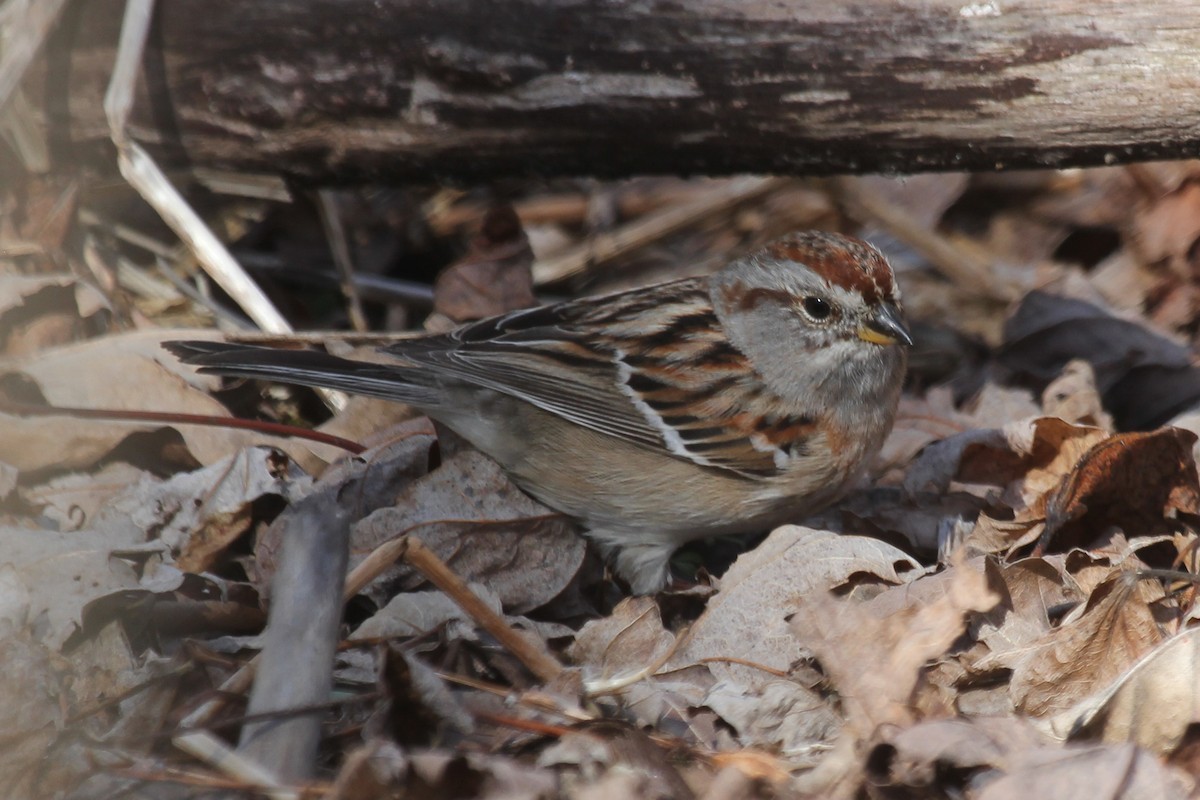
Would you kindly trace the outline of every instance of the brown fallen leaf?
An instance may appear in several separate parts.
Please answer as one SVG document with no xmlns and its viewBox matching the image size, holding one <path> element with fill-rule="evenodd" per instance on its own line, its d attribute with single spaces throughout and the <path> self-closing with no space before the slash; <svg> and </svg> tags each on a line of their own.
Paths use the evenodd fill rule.
<svg viewBox="0 0 1200 800">
<path fill-rule="evenodd" d="M 1010 424 L 1002 428 L 1004 448 L 978 444 L 969 445 L 963 453 L 959 465 L 958 480 L 966 482 L 1006 485 L 1003 499 L 1014 508 L 1032 508 L 1045 493 L 1055 488 L 1092 446 L 1106 438 L 1108 434 L 1097 428 L 1075 425 L 1054 417 L 1039 417 Z"/>
<path fill-rule="evenodd" d="M 1062 568 L 1060 556 L 1058 565 L 1045 558 L 1026 558 L 1010 564 L 1004 564 L 993 558 L 988 559 L 986 568 L 995 575 L 992 584 L 1001 594 L 1001 601 L 992 609 L 976 618 L 971 627 L 972 638 L 984 645 L 986 649 L 964 665 L 969 672 L 986 673 L 1009 669 L 1026 657 L 1028 648 L 1052 631 L 1051 610 L 1060 608 L 1065 604 L 1082 600 L 1085 596 L 1067 571 Z"/>
<path fill-rule="evenodd" d="M 651 797 L 663 800 L 691 800 L 695 795 L 682 777 L 672 759 L 643 732 L 619 720 L 602 720 L 582 724 L 541 753 L 537 761 L 539 768 L 554 767 L 566 784 L 561 788 L 567 796 L 599 800 L 610 797 Z M 575 767 L 570 773 L 561 769 L 566 766 Z"/>
<path fill-rule="evenodd" d="M 610 678 L 624 674 L 633 674 L 658 661 L 675 643 L 676 637 L 664 628 L 659 607 L 653 598 L 646 596 L 625 598 L 607 617 L 587 622 L 577 635 L 568 653 L 573 663 L 585 667 L 585 679 Z"/>
<path fill-rule="evenodd" d="M 759 748 L 776 754 L 793 769 L 816 767 L 836 738 L 842 726 L 834 698 L 830 698 L 817 689 L 804 686 L 795 681 L 782 679 L 769 682 L 748 692 L 732 682 L 719 682 L 704 696 L 703 705 L 716 713 L 722 721 L 733 729 L 741 746 Z"/>
<path fill-rule="evenodd" d="M 748 691 L 778 677 L 751 665 L 759 664 L 776 671 L 787 671 L 804 653 L 798 640 L 789 634 L 788 615 L 802 611 L 815 597 L 853 582 L 887 585 L 903 584 L 919 571 L 920 565 L 902 550 L 875 539 L 845 535 L 799 526 L 784 526 L 773 531 L 757 548 L 741 556 L 722 578 L 721 588 L 692 628 L 690 638 L 667 666 L 683 667 L 707 658 L 719 660 L 706 665 L 718 679 L 730 680 Z M 736 659 L 752 664 L 723 662 L 719 659 Z"/>
<path fill-rule="evenodd" d="M 1108 435 L 1098 428 L 1073 425 L 1054 417 L 1040 417 L 1004 426 L 1002 436 L 964 436 L 959 452 L 957 478 L 968 483 L 988 483 L 1005 485 L 1001 501 L 1012 510 L 1011 518 L 1005 519 L 1002 513 L 982 513 L 964 543 L 976 553 L 1011 553 L 1037 539 L 1045 529 L 1045 498 L 1047 493 L 1057 488 L 1088 450 Z M 942 459 L 953 456 L 955 442 L 941 443 L 947 454 Z"/>
<path fill-rule="evenodd" d="M 1073 359 L 1065 365 L 1060 376 L 1047 386 L 1042 395 L 1042 410 L 1048 416 L 1055 416 L 1073 424 L 1089 425 L 1111 432 L 1113 428 L 1112 417 L 1104 411 L 1101 399 L 1095 384 L 1095 375 L 1090 363 L 1082 359 Z"/>
<path fill-rule="evenodd" d="M 955 407 L 952 390 L 948 387 L 932 387 L 920 397 L 902 396 L 895 424 L 875 461 L 874 473 L 881 474 L 887 469 L 903 467 L 931 443 L 980 428 L 994 428 L 1037 415 L 1038 407 L 1027 391 L 986 383 L 963 409 Z"/>
<path fill-rule="evenodd" d="M 351 562 L 355 562 L 384 542 L 407 533 L 421 540 L 463 579 L 487 584 L 501 599 L 508 613 L 525 613 L 546 603 L 565 589 L 581 567 L 586 547 L 571 521 L 537 503 L 513 484 L 494 461 L 472 449 L 465 449 L 446 458 L 437 469 L 402 488 L 392 506 L 380 508 L 351 528 Z M 377 579 L 365 592 L 382 607 L 398 587 L 415 588 L 423 579 L 406 567 L 398 566 Z"/>
<path fill-rule="evenodd" d="M 1095 800 L 1099 797 L 1115 800 L 1182 800 L 1188 796 L 1188 782 L 1185 776 L 1161 765 L 1154 755 L 1127 744 L 1084 747 L 1070 747 L 1063 749 L 1039 748 L 1028 750 L 1015 759 L 1007 773 L 986 784 L 976 796 L 979 800 L 1028 800 L 1032 798 L 1054 798 L 1058 800 Z"/>
<path fill-rule="evenodd" d="M 1200 497 L 1196 466 L 1192 451 L 1197 439 L 1194 433 L 1177 428 L 1166 428 L 1147 433 L 1120 433 L 1096 444 L 1085 453 L 1071 473 L 1046 497 L 1044 511 L 1046 525 L 1039 541 L 1039 549 L 1044 549 L 1052 542 L 1058 550 L 1085 545 L 1104 527 L 1115 526 L 1132 535 L 1154 535 L 1166 532 L 1166 518 L 1177 512 L 1197 514 Z"/>
<path fill-rule="evenodd" d="M 5 666 L 0 677 L 0 724 L 9 733 L 0 752 L 0 774 L 5 776 L 5 794 L 17 798 L 47 797 L 47 793 L 70 793 L 87 774 L 72 759 L 57 759 L 53 769 L 46 769 L 44 765 L 47 753 L 61 737 L 61 731 L 68 723 L 70 705 L 75 699 L 71 691 L 69 671 L 65 671 L 53 648 L 39 642 L 27 629 L 4 622 L 0 624 L 0 656 Z"/>
<path fill-rule="evenodd" d="M 438 275 L 434 287 L 434 303 L 436 311 L 454 323 L 461 323 L 536 305 L 531 268 L 534 256 L 518 217 L 510 205 L 498 205 L 489 210 L 482 223 L 481 230 L 471 243 L 469 251 L 463 258 Z"/>
<path fill-rule="evenodd" d="M 348 753 L 329 793 L 330 800 L 387 800 L 412 794 L 413 786 L 419 787 L 430 797 L 461 797 L 465 787 L 471 787 L 472 796 L 483 798 L 521 797 L 536 798 L 553 796 L 558 787 L 555 777 L 549 770 L 531 769 L 527 763 L 507 756 L 470 752 L 454 754 L 447 750 L 406 750 L 389 740 L 374 739 Z"/>
<path fill-rule="evenodd" d="M 431 428 L 415 422 L 393 429 L 394 438 L 356 458 L 346 458 L 336 462 L 324 471 L 312 489 L 312 493 L 326 493 L 346 510 L 351 519 L 361 519 L 376 510 L 394 503 L 398 492 L 416 479 L 427 474 L 429 469 L 430 451 L 436 440 Z M 305 511 L 289 507 L 284 509 L 270 526 L 259 534 L 255 543 L 251 577 L 263 595 L 267 596 L 291 523 L 290 516 Z M 344 490 L 352 484 L 352 491 Z"/>
<path fill-rule="evenodd" d="M 1101 693 L 1068 710 L 1050 721 L 1054 730 L 1064 736 L 1096 738 L 1109 743 L 1132 742 L 1160 756 L 1171 755 L 1182 742 L 1190 727 L 1200 722 L 1200 628 L 1192 628 L 1160 644 Z"/>
<path fill-rule="evenodd" d="M 1009 690 L 1019 711 L 1037 717 L 1050 717 L 1067 709 L 1080 700 L 1103 689 L 1115 680 L 1162 639 L 1164 635 L 1147 603 L 1136 590 L 1138 580 L 1135 573 L 1115 569 L 1110 578 L 1093 592 L 1081 616 L 1065 623 L 1028 647 L 1026 657 L 1014 666 Z"/>
<path fill-rule="evenodd" d="M 822 594 L 810 595 L 790 621 L 790 630 L 797 640 L 815 654 L 842 700 L 849 731 L 859 739 L 869 738 L 881 726 L 910 724 L 915 720 L 912 700 L 927 662 L 944 654 L 963 632 L 970 614 L 990 610 L 1001 599 L 990 588 L 981 563 L 970 564 L 958 560 L 937 582 L 939 596 L 906 601 L 912 590 L 927 579 L 920 579 L 866 602 L 841 601 Z"/>
<path fill-rule="evenodd" d="M 375 716 L 371 725 L 379 734 L 407 747 L 426 746 L 445 737 L 450 730 L 464 735 L 471 733 L 475 727 L 473 718 L 447 686 L 431 668 L 414 655 L 392 643 L 382 649 L 382 662 L 379 672 L 378 689 L 384 699 L 382 713 Z"/>
<path fill-rule="evenodd" d="M 0 275 L 0 353 L 11 358 L 29 357 L 41 351 L 99 334 L 105 329 L 110 313 L 106 301 L 96 289 L 68 275 L 35 276 L 15 275 Z"/>
<path fill-rule="evenodd" d="M 111 335 L 42 352 L 33 357 L 0 366 L 0 380 L 23 382 L 23 392 L 16 400 L 86 408 L 148 410 L 229 417 L 229 411 L 206 393 L 218 382 L 178 362 L 160 347 L 163 340 L 181 337 L 213 338 L 213 331 L 181 332 L 154 330 Z M 0 438 L 0 460 L 26 472 L 88 470 L 111 453 L 133 433 L 162 427 L 161 423 L 142 424 L 71 418 L 67 415 L 15 417 L 0 413 L 0 423 L 6 434 Z M 277 444 L 287 451 L 292 445 L 286 440 L 222 428 L 178 425 L 189 455 L 197 462 L 208 465 L 254 442 Z"/>
<path fill-rule="evenodd" d="M 1026 720 L 1013 716 L 996 717 L 943 719 L 923 721 L 896 731 L 884 743 L 878 744 L 868 762 L 874 766 L 871 782 L 878 786 L 922 788 L 934 786 L 942 790 L 957 788 L 961 790 L 979 772 L 990 770 L 1006 771 L 1017 756 L 1028 750 L 1048 746 L 1051 741 Z M 962 785 L 946 785 L 957 774 L 963 775 Z"/>
</svg>

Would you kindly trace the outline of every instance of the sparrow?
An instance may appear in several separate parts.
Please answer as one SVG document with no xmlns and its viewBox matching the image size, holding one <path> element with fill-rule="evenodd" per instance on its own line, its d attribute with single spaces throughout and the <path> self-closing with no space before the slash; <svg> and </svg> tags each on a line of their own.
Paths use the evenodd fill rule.
<svg viewBox="0 0 1200 800">
<path fill-rule="evenodd" d="M 387 364 L 360 362 L 317 352 L 205 341 L 166 341 L 165 348 L 204 373 L 331 388 L 407 403 L 450 428 L 500 464 L 520 487 L 543 504 L 578 520 L 635 594 L 655 593 L 669 581 L 669 557 L 679 546 L 698 538 L 763 530 L 816 513 L 833 502 L 857 481 L 893 425 L 911 340 L 892 271 L 881 252 L 859 239 L 826 232 L 802 232 L 782 238 L 705 276 L 522 310 L 475 322 L 448 333 L 404 339 L 382 348 Z"/>
</svg>

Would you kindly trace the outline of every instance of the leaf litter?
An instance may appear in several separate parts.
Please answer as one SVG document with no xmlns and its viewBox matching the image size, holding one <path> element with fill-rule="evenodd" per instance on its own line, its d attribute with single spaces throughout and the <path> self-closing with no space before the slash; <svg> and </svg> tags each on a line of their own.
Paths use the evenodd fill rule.
<svg viewBox="0 0 1200 800">
<path fill-rule="evenodd" d="M 816 225 L 867 234 L 894 259 L 919 343 L 895 429 L 863 485 L 825 512 L 755 537 L 698 543 L 676 561 L 693 582 L 654 597 L 628 597 L 569 521 L 522 494 L 493 463 L 401 406 L 357 399 L 333 414 L 312 393 L 196 376 L 158 347 L 223 317 L 192 296 L 167 294 L 131 278 L 130 265 L 154 273 L 153 259 L 100 241 L 96 214 L 74 214 L 83 193 L 38 178 L 20 238 L 39 243 L 0 265 L 0 475 L 0 645 L 6 730 L 0 763 L 11 797 L 93 797 L 165 790 L 187 797 L 225 786 L 282 797 L 302 783 L 311 797 L 831 797 L 1186 796 L 1196 788 L 1195 590 L 1186 575 L 1197 565 L 1196 419 L 1200 396 L 1193 354 L 1200 315 L 1195 286 L 1195 163 L 1057 174 L 779 181 L 754 203 L 660 232 L 642 225 L 637 246 L 572 266 L 554 286 L 536 282 L 592 236 L 634 225 L 656 210 L 722 194 L 722 180 L 639 179 L 617 184 L 527 184 L 505 206 L 478 190 L 413 192 L 400 199 L 344 193 L 352 261 L 378 265 L 383 230 L 440 273 L 429 291 L 398 284 L 389 300 L 366 299 L 373 318 L 434 330 L 535 300 L 706 271 L 788 228 Z M 239 744 L 247 692 L 262 634 L 292 534 L 318 496 L 351 520 L 349 590 L 335 621 L 340 645 L 318 705 L 270 713 L 317 722 L 306 776 L 236 769 L 221 754 L 271 753 Z M 336 430 L 371 447 L 359 455 L 279 437 L 172 422 L 121 422 L 29 415 L 14 403 L 260 417 Z M 307 246 L 278 232 L 313 227 L 300 203 L 216 204 L 230 232 L 249 219 L 271 222 L 227 243 L 248 262 Z M 317 328 L 342 326 L 345 312 L 311 296 L 298 298 Z M 1156 180 L 1165 193 L 1132 209 L 1113 196 Z M 74 260 L 112 279 L 92 284 L 58 268 Z M 988 268 L 986 285 L 955 269 L 953 255 Z M 72 229 L 83 232 L 87 251 L 72 250 Z M 370 339 L 329 342 L 336 352 Z"/>
</svg>

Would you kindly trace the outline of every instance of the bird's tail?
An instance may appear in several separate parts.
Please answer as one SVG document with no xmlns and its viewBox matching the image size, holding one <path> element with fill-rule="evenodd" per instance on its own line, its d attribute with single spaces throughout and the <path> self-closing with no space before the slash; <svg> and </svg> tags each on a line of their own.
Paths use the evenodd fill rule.
<svg viewBox="0 0 1200 800">
<path fill-rule="evenodd" d="M 315 351 L 283 349 L 242 344 L 197 340 L 164 342 L 162 346 L 186 364 L 198 366 L 201 373 L 266 380 L 283 383 L 343 390 L 351 393 L 378 397 L 423 407 L 435 406 L 440 393 L 435 386 L 421 382 L 426 372 L 420 368 L 355 361 Z"/>
</svg>

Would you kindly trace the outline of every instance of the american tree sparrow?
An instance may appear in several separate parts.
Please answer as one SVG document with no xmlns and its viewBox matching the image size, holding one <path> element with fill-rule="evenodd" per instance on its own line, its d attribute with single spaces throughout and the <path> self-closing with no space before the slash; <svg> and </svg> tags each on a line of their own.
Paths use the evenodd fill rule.
<svg viewBox="0 0 1200 800">
<path fill-rule="evenodd" d="M 200 341 L 166 343 L 167 348 L 203 372 L 334 388 L 408 403 L 448 426 L 498 462 L 525 491 L 552 508 L 578 519 L 637 593 L 653 592 L 666 583 L 671 552 L 695 538 L 763 529 L 815 513 L 847 490 L 891 429 L 901 388 L 909 338 L 891 268 L 875 247 L 846 236 L 814 232 L 790 235 L 707 276 L 504 314 L 444 334 L 405 339 L 382 349 L 393 360 L 386 365 L 348 360 L 317 352 Z"/>
</svg>

